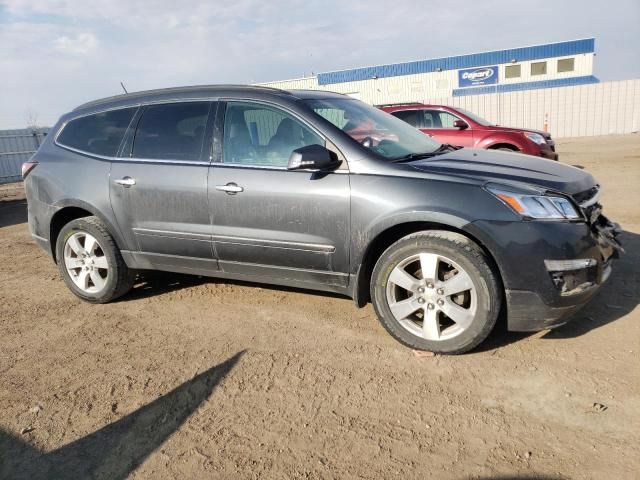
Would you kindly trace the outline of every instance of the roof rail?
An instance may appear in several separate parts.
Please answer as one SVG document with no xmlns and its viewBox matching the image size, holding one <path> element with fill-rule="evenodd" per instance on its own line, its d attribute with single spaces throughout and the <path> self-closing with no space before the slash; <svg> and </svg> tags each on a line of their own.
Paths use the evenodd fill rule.
<svg viewBox="0 0 640 480">
<path fill-rule="evenodd" d="M 424 106 L 425 104 L 421 102 L 402 102 L 398 103 L 393 103 L 374 105 L 374 106 L 378 108 L 385 107 L 406 106 L 412 106 L 417 105 Z"/>
<path fill-rule="evenodd" d="M 74 111 L 115 101 L 122 99 L 133 99 L 150 95 L 158 95 L 203 90 L 219 90 L 230 89 L 271 92 L 280 94 L 291 95 L 289 91 L 272 87 L 262 86 L 230 84 L 220 84 L 218 85 L 197 85 L 178 87 L 173 87 L 149 90 L 129 92 L 95 100 L 84 103 L 73 109 Z"/>
</svg>

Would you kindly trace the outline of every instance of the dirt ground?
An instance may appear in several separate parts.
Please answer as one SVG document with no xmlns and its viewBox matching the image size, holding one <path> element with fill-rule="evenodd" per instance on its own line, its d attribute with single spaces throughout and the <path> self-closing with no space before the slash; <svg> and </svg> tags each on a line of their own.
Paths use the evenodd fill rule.
<svg viewBox="0 0 640 480">
<path fill-rule="evenodd" d="M 359 311 L 349 299 L 294 290 L 167 274 L 153 274 L 120 302 L 96 306 L 81 302 L 66 289 L 52 261 L 29 239 L 24 201 L 0 201 L 0 478 L 215 478 L 515 478 L 628 479 L 640 477 L 640 134 L 559 141 L 560 160 L 589 169 L 604 186 L 605 213 L 624 226 L 627 252 L 614 266 L 613 276 L 594 300 L 569 324 L 554 331 L 527 335 L 496 331 L 480 349 L 464 356 L 419 358 L 391 338 L 378 323 L 370 306 Z"/>
</svg>

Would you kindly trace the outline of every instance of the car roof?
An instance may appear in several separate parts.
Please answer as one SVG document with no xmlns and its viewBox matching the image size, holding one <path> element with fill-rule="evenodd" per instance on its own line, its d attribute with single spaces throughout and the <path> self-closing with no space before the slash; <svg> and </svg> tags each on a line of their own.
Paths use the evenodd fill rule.
<svg viewBox="0 0 640 480">
<path fill-rule="evenodd" d="M 285 90 L 263 86 L 235 85 L 206 85 L 202 86 L 194 86 L 176 87 L 142 91 L 116 95 L 88 102 L 76 107 L 72 112 L 101 110 L 145 103 L 152 103 L 166 101 L 207 99 L 220 96 L 247 96 L 251 98 L 269 98 L 274 99 L 278 98 L 291 100 L 315 98 L 344 98 L 344 95 L 332 92 L 313 90 Z"/>
<path fill-rule="evenodd" d="M 448 105 L 427 104 L 419 103 L 414 103 L 393 104 L 383 105 L 378 105 L 377 107 L 385 111 L 389 112 L 393 111 L 410 110 L 431 108 L 435 108 L 442 109 L 440 108 L 448 109 L 452 109 L 456 110 L 456 107 L 446 106 Z"/>
</svg>

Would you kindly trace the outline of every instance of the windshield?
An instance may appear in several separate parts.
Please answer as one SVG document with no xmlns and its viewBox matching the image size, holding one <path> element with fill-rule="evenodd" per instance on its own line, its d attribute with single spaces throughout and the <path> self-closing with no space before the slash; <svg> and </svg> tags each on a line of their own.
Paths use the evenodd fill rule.
<svg viewBox="0 0 640 480">
<path fill-rule="evenodd" d="M 465 115 L 480 125 L 485 126 L 493 126 L 494 124 L 471 112 L 461 108 L 457 108 L 457 110 Z"/>
<path fill-rule="evenodd" d="M 413 154 L 431 153 L 439 148 L 440 144 L 403 121 L 395 117 L 356 99 L 340 98 L 331 98 L 329 99 L 308 99 L 303 102 L 316 113 L 335 125 L 354 139 L 377 154 L 389 160 L 401 158 Z"/>
</svg>

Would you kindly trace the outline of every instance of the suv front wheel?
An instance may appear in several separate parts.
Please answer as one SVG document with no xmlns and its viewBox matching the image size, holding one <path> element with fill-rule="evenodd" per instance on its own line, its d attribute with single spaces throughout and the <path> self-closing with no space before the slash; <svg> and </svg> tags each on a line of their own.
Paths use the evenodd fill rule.
<svg viewBox="0 0 640 480">
<path fill-rule="evenodd" d="M 131 289 L 135 280 L 135 272 L 129 269 L 124 261 L 114 240 L 102 222 L 94 216 L 75 219 L 66 224 L 59 233 L 56 242 L 56 257 L 59 269 L 66 284 L 73 293 L 85 301 L 93 303 L 106 303 L 123 295 Z"/>
<path fill-rule="evenodd" d="M 378 317 L 382 324 L 393 337 L 411 348 L 439 353 L 454 354 L 464 353 L 478 345 L 488 336 L 495 324 L 501 307 L 502 297 L 498 279 L 482 249 L 468 238 L 457 233 L 445 231 L 426 231 L 415 233 L 401 239 L 392 245 L 382 254 L 373 271 L 371 287 L 371 298 Z"/>
</svg>

